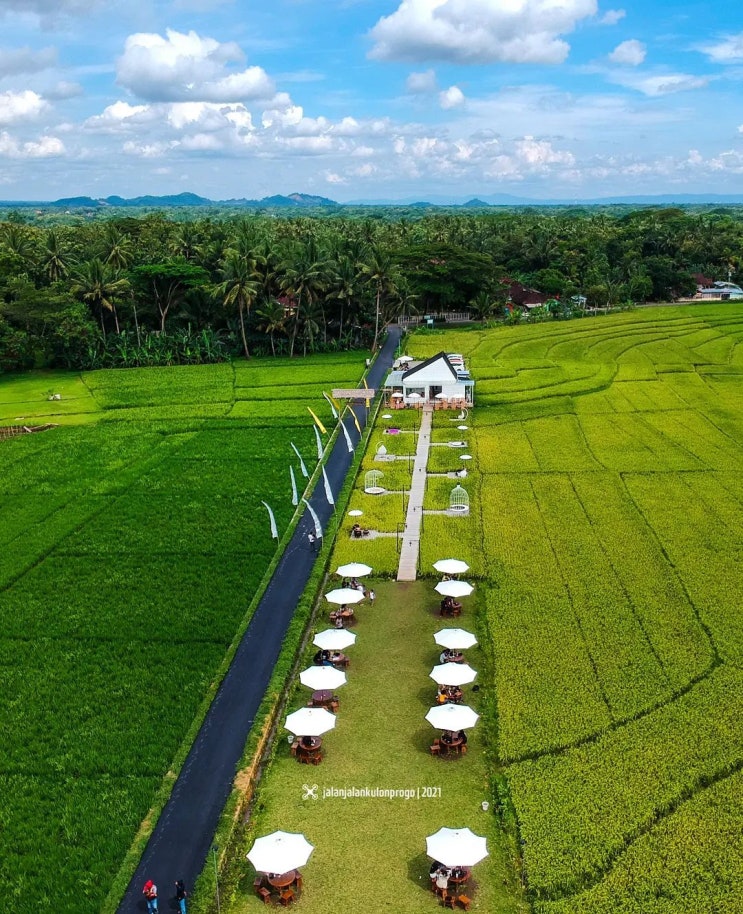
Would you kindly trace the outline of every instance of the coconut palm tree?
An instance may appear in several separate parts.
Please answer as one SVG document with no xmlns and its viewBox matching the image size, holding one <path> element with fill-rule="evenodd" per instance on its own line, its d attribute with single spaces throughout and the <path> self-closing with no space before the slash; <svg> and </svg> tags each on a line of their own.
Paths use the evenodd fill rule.
<svg viewBox="0 0 743 914">
<path fill-rule="evenodd" d="M 129 289 L 129 281 L 121 277 L 111 267 L 96 258 L 80 265 L 73 278 L 72 291 L 95 310 L 99 311 L 102 332 L 105 339 L 105 331 L 104 312 L 108 311 L 113 314 L 116 332 L 120 332 L 115 302 L 117 296 L 122 294 Z"/>
<path fill-rule="evenodd" d="M 259 319 L 258 327 L 269 335 L 272 353 L 273 357 L 276 355 L 275 344 L 275 332 L 284 330 L 286 319 L 286 313 L 283 305 L 274 299 L 268 302 L 260 309 L 255 312 Z"/>
<path fill-rule="evenodd" d="M 367 260 L 361 264 L 361 270 L 367 277 L 375 292 L 375 326 L 372 351 L 376 351 L 379 334 L 382 299 L 394 293 L 396 289 L 396 271 L 391 257 L 388 252 L 378 246 L 374 246 L 369 249 Z"/>
<path fill-rule="evenodd" d="M 62 279 L 68 274 L 72 259 L 69 251 L 63 243 L 57 230 L 53 228 L 45 235 L 44 246 L 42 253 L 42 265 L 44 273 L 50 282 L 56 282 Z"/>
<path fill-rule="evenodd" d="M 251 309 L 260 288 L 253 265 L 249 259 L 242 257 L 234 251 L 229 251 L 223 263 L 220 273 L 224 280 L 215 287 L 215 292 L 222 300 L 224 305 L 230 307 L 236 306 L 239 314 L 240 327 L 245 357 L 250 358 L 246 335 L 244 315 Z"/>
</svg>

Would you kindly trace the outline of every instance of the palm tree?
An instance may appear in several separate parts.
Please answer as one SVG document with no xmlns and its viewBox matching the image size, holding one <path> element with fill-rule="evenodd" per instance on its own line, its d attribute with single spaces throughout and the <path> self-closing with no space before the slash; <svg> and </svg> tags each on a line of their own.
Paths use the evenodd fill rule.
<svg viewBox="0 0 743 914">
<path fill-rule="evenodd" d="M 105 339 L 104 310 L 113 313 L 117 333 L 120 333 L 115 303 L 116 296 L 125 292 L 129 287 L 129 283 L 126 279 L 120 278 L 114 270 L 100 259 L 96 258 L 81 265 L 75 273 L 71 290 L 95 310 L 99 310 L 102 332 Z"/>
<path fill-rule="evenodd" d="M 290 357 L 294 354 L 295 344 L 301 321 L 301 316 L 305 302 L 312 303 L 319 293 L 322 287 L 323 275 L 322 266 L 311 258 L 305 248 L 299 250 L 295 246 L 289 251 L 289 255 L 281 265 L 282 276 L 280 282 L 282 290 L 293 300 L 293 314 L 292 331 L 290 337 Z"/>
<path fill-rule="evenodd" d="M 71 258 L 60 238 L 58 231 L 52 228 L 46 235 L 42 257 L 43 261 L 43 270 L 50 282 L 57 282 L 66 276 L 69 271 Z"/>
<path fill-rule="evenodd" d="M 250 358 L 246 335 L 244 317 L 245 312 L 249 311 L 260 289 L 253 266 L 248 259 L 239 255 L 233 251 L 229 251 L 225 259 L 221 271 L 223 281 L 215 287 L 215 291 L 222 299 L 225 306 L 237 306 L 239 316 L 241 333 L 245 357 Z"/>
<path fill-rule="evenodd" d="M 391 294 L 396 290 L 396 276 L 393 262 L 388 252 L 377 245 L 369 249 L 368 259 L 361 266 L 361 270 L 368 278 L 375 291 L 375 329 L 372 347 L 372 351 L 376 351 L 378 341 L 382 298 Z"/>
<path fill-rule="evenodd" d="M 259 328 L 269 335 L 271 345 L 272 355 L 276 356 L 275 345 L 275 332 L 283 330 L 285 326 L 286 318 L 286 313 L 283 305 L 276 300 L 272 300 L 265 304 L 263 308 L 256 311 L 256 313 L 259 318 Z"/>
<path fill-rule="evenodd" d="M 101 260 L 117 271 L 128 268 L 133 256 L 133 249 L 131 237 L 123 232 L 112 221 L 104 224 L 101 242 Z"/>
</svg>

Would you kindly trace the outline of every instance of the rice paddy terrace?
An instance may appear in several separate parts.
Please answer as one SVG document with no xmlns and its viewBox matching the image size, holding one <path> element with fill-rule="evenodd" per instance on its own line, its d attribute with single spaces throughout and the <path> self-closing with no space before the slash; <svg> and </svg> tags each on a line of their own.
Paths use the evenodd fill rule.
<svg viewBox="0 0 743 914">
<path fill-rule="evenodd" d="M 480 621 L 488 630 L 498 737 L 496 775 L 515 810 L 530 898 L 537 914 L 743 911 L 743 722 L 743 580 L 740 575 L 743 535 L 743 307 L 728 305 L 644 310 L 601 319 L 481 332 L 421 335 L 410 341 L 413 354 L 426 357 L 442 349 L 465 353 L 477 382 L 471 448 L 479 474 L 471 479 L 472 506 L 465 555 L 487 580 Z"/>
</svg>

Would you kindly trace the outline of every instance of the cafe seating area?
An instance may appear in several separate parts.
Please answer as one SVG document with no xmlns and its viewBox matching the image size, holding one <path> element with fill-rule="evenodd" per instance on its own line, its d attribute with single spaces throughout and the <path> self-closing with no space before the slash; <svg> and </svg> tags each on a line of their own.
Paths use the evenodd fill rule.
<svg viewBox="0 0 743 914">
<path fill-rule="evenodd" d="M 303 881 L 301 873 L 296 869 L 283 874 L 257 874 L 253 884 L 256 895 L 263 901 L 264 905 L 278 904 L 285 907 L 292 905 L 301 894 Z"/>
</svg>

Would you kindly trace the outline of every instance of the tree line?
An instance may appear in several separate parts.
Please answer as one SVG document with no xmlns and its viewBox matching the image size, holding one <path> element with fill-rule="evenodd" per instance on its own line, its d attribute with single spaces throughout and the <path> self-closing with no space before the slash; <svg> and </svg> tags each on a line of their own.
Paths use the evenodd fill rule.
<svg viewBox="0 0 743 914">
<path fill-rule="evenodd" d="M 502 315 L 509 282 L 516 280 L 564 302 L 582 295 L 590 306 L 610 306 L 622 302 L 667 301 L 693 292 L 697 272 L 715 279 L 741 279 L 743 219 L 739 210 L 691 212 L 673 208 L 630 211 L 523 211 L 422 214 L 418 219 L 380 208 L 358 218 L 349 216 L 276 218 L 266 214 L 220 218 L 209 216 L 177 221 L 161 211 L 140 216 L 116 215 L 103 221 L 37 226 L 13 212 L 0 225 L 0 370 L 13 371 L 35 366 L 86 368 L 214 361 L 255 352 L 287 355 L 376 345 L 385 326 L 399 314 L 468 310 L 476 320 Z"/>
</svg>

